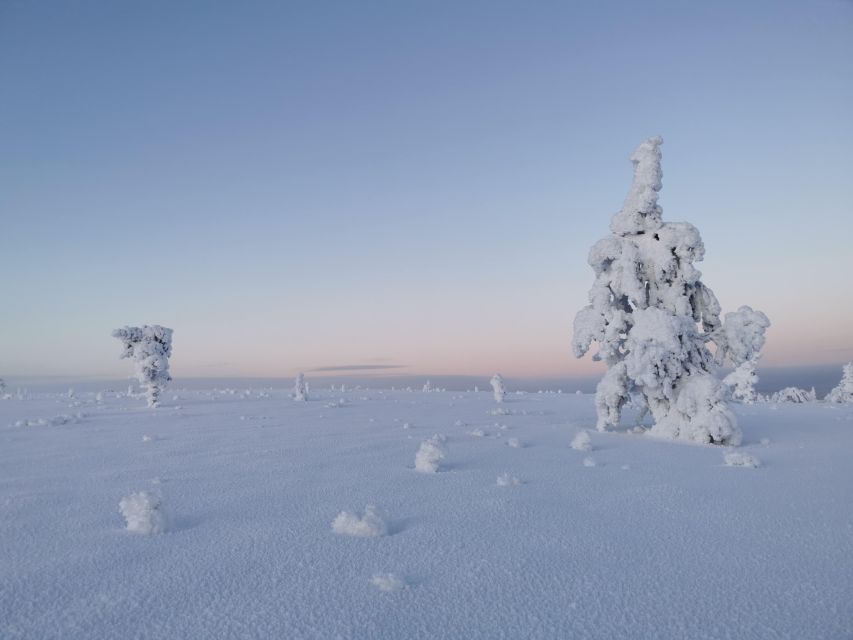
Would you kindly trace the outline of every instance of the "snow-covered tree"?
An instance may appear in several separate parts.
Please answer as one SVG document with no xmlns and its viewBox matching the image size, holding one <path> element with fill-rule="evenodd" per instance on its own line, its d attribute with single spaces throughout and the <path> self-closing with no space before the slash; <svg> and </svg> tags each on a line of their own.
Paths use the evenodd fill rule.
<svg viewBox="0 0 853 640">
<path fill-rule="evenodd" d="M 704 246 L 697 228 L 685 222 L 663 222 L 657 195 L 662 186 L 660 136 L 641 143 L 631 156 L 634 171 L 633 182 L 622 209 L 613 216 L 609 234 L 593 246 L 587 259 L 596 276 L 589 294 L 590 304 L 577 314 L 574 325 L 573 349 L 577 358 L 586 354 L 595 340 L 599 346 L 592 359 L 605 361 L 608 368 L 598 386 L 595 400 L 598 415 L 597 428 L 601 430 L 619 423 L 622 409 L 636 390 L 656 421 L 650 433 L 662 437 L 708 443 L 738 445 L 742 439 L 735 417 L 726 405 L 723 385 L 713 375 L 716 365 L 708 344 L 721 339 L 720 305 L 694 265 L 704 258 Z"/>
<path fill-rule="evenodd" d="M 842 378 L 838 385 L 829 392 L 825 399 L 827 402 L 840 403 L 853 403 L 853 361 L 844 366 Z"/>
<path fill-rule="evenodd" d="M 497 403 L 503 403 L 506 395 L 506 391 L 503 378 L 500 373 L 496 373 L 490 381 L 494 394 L 494 398 Z"/>
<path fill-rule="evenodd" d="M 4 391 L 5 393 L 6 385 L 5 381 L 1 378 L 0 379 L 0 393 L 1 395 Z"/>
<path fill-rule="evenodd" d="M 786 387 L 770 396 L 769 401 L 776 403 L 804 403 L 816 400 L 816 393 L 814 387 L 809 391 L 796 387 Z"/>
<path fill-rule="evenodd" d="M 145 325 L 141 327 L 133 327 L 127 326 L 113 331 L 112 336 L 122 341 L 123 345 L 123 351 L 119 358 L 129 358 L 133 360 L 135 367 L 135 376 L 138 381 L 146 390 L 146 395 L 149 407 L 158 407 L 160 397 L 171 377 L 169 373 L 169 358 L 171 354 L 173 330 L 159 325 Z"/>
<path fill-rule="evenodd" d="M 303 373 L 299 373 L 295 380 L 293 395 L 294 400 L 299 401 L 308 401 L 308 387 L 305 381 Z"/>
<path fill-rule="evenodd" d="M 736 312 L 727 313 L 722 326 L 714 338 L 718 345 L 717 360 L 721 365 L 726 358 L 735 365 L 735 370 L 723 379 L 723 383 L 730 388 L 733 399 L 749 404 L 754 403 L 757 397 L 754 387 L 758 380 L 755 370 L 760 354 L 765 342 L 765 331 L 771 325 L 766 315 L 747 306 L 743 306 Z"/>
<path fill-rule="evenodd" d="M 425 392 L 432 392 L 433 388 L 430 380 L 427 380 L 423 386 L 422 391 Z"/>
</svg>

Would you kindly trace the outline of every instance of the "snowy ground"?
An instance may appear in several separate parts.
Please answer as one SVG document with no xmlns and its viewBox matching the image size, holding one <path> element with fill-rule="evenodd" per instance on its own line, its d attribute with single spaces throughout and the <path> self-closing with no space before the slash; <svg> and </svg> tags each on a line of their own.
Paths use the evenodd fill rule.
<svg viewBox="0 0 853 640">
<path fill-rule="evenodd" d="M 143 401 L 105 393 L 102 405 L 89 393 L 71 399 L 53 393 L 0 401 L 0 638 L 324 638 L 798 638 L 850 638 L 853 627 L 853 408 L 819 404 L 738 407 L 747 453 L 762 462 L 758 469 L 725 466 L 722 448 L 671 444 L 628 433 L 591 434 L 592 452 L 569 447 L 578 431 L 595 423 L 591 395 L 511 394 L 500 416 L 489 393 L 377 391 L 315 392 L 307 403 L 290 401 L 285 390 L 207 391 L 177 389 L 159 410 L 145 410 Z M 161 497 L 169 521 L 166 534 L 142 535 L 129 532 L 117 506 L 123 497 L 143 489 Z M 345 531 L 352 521 L 336 517 L 345 510 L 355 519 L 376 504 L 386 535 L 358 537 L 332 531 L 333 520 Z M 446 456 L 436 474 L 415 472 L 415 455 L 422 441 L 443 433 Z"/>
</svg>

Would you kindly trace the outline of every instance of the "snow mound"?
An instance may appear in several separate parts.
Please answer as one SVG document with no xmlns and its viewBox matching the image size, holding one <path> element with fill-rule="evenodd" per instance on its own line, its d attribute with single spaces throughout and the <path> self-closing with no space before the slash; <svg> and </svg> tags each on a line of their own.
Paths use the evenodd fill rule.
<svg viewBox="0 0 853 640">
<path fill-rule="evenodd" d="M 160 498 L 155 495 L 143 491 L 123 497 L 119 503 L 119 510 L 126 521 L 126 527 L 128 531 L 145 535 L 164 533 L 166 529 L 166 522 Z"/>
<path fill-rule="evenodd" d="M 415 456 L 415 470 L 422 473 L 435 473 L 439 470 L 440 462 L 446 457 L 446 451 L 443 445 L 445 438 L 437 434 L 422 442 Z"/>
<path fill-rule="evenodd" d="M 14 423 L 16 427 L 47 426 L 59 426 L 67 424 L 78 424 L 86 415 L 82 413 L 72 414 L 74 415 L 64 414 L 58 415 L 51 418 L 43 418 L 19 420 Z"/>
<path fill-rule="evenodd" d="M 761 466 L 760 461 L 755 457 L 743 452 L 733 451 L 735 452 L 724 453 L 724 460 L 725 466 L 749 468 L 757 468 Z"/>
<path fill-rule="evenodd" d="M 503 473 L 497 477 L 496 485 L 500 487 L 515 486 L 522 484 L 521 483 L 520 479 L 507 473 Z"/>
<path fill-rule="evenodd" d="M 366 505 L 364 512 L 361 516 L 355 513 L 343 511 L 337 515 L 332 524 L 332 530 L 339 535 L 346 535 L 358 537 L 377 537 L 386 535 L 387 531 L 387 525 L 379 513 L 376 507 L 372 505 Z"/>
<path fill-rule="evenodd" d="M 382 592 L 393 592 L 401 590 L 405 585 L 405 581 L 392 573 L 378 573 L 373 575 L 370 582 Z"/>
<path fill-rule="evenodd" d="M 477 437 L 484 437 L 486 434 L 484 430 L 477 428 L 469 432 L 469 435 Z"/>
<path fill-rule="evenodd" d="M 587 452 L 592 451 L 592 445 L 590 437 L 587 431 L 580 431 L 574 438 L 570 444 L 571 448 L 577 451 L 582 451 Z"/>
<path fill-rule="evenodd" d="M 592 457 L 591 457 L 584 458 L 583 463 L 584 467 L 596 467 L 597 465 L 596 461 Z"/>
<path fill-rule="evenodd" d="M 507 441 L 507 445 L 512 448 L 522 448 L 522 445 L 519 439 L 512 437 L 514 438 L 509 438 Z"/>
</svg>

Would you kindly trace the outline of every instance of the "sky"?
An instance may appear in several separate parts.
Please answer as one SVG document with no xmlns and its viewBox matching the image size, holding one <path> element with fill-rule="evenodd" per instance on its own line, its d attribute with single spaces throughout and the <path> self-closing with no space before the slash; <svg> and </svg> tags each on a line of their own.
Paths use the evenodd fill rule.
<svg viewBox="0 0 853 640">
<path fill-rule="evenodd" d="M 593 281 L 586 254 L 619 209 L 630 185 L 632 148 L 649 136 L 663 135 L 663 219 L 691 221 L 702 232 L 707 256 L 698 266 L 726 312 L 747 304 L 766 312 L 772 322 L 762 364 L 775 367 L 853 361 L 853 2 L 837 0 L 745 2 L 252 2 L 50 2 L 7 0 L 0 5 L 0 376 L 119 376 L 131 373 L 110 330 L 123 325 L 161 324 L 174 328 L 173 376 L 289 376 L 298 371 L 453 375 L 582 376 L 601 366 L 571 353 L 572 323 Z"/>
</svg>

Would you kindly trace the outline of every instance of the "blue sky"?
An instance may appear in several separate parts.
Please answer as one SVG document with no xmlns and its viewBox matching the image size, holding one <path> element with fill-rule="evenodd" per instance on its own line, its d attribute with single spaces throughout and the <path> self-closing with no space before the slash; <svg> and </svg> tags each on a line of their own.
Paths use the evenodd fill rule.
<svg viewBox="0 0 853 640">
<path fill-rule="evenodd" d="M 126 372 L 109 330 L 124 324 L 162 323 L 175 328 L 175 375 L 290 375 L 296 371 L 359 364 L 404 366 L 398 371 L 439 374 L 580 375 L 594 368 L 570 355 L 571 323 L 593 279 L 585 260 L 588 247 L 602 235 L 630 185 L 630 150 L 649 135 L 664 135 L 664 218 L 690 221 L 701 230 L 708 251 L 701 269 L 727 311 L 746 303 L 766 311 L 772 322 L 765 358 L 767 364 L 807 364 L 853 360 L 853 179 L 853 2 L 600 2 L 370 2 L 240 3 L 8 2 L 0 4 L 0 122 L 0 268 L 4 275 L 0 375 L 111 375 Z"/>
</svg>

